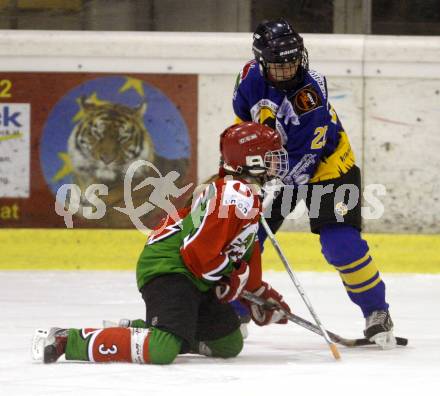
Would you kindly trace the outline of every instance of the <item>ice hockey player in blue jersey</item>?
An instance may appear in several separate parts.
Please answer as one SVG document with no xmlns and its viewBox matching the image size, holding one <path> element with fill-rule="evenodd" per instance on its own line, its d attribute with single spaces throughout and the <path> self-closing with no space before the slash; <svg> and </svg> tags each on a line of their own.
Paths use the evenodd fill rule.
<svg viewBox="0 0 440 396">
<path fill-rule="evenodd" d="M 286 217 L 301 199 L 305 200 L 309 213 L 311 232 L 319 234 L 323 256 L 338 271 L 350 299 L 359 306 L 366 320 L 364 335 L 384 348 L 394 347 L 393 325 L 385 298 L 385 285 L 375 264 L 371 257 L 367 243 L 361 235 L 360 171 L 356 164 L 349 140 L 337 115 L 329 100 L 325 76 L 309 69 L 308 54 L 301 37 L 285 19 L 261 22 L 253 35 L 253 51 L 255 58 L 244 65 L 238 76 L 233 96 L 233 106 L 237 121 L 252 121 L 268 125 L 280 133 L 289 156 L 289 174 L 283 179 L 284 185 L 264 214 L 273 232 L 277 231 Z M 264 229 L 260 226 L 259 239 L 262 246 L 266 237 Z"/>
</svg>

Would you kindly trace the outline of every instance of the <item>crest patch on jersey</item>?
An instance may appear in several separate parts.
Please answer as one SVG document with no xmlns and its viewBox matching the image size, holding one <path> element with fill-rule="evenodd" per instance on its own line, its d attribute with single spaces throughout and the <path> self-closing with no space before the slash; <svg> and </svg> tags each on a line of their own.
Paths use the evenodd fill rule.
<svg viewBox="0 0 440 396">
<path fill-rule="evenodd" d="M 244 196 L 248 198 L 252 196 L 252 192 L 251 191 L 247 186 L 240 182 L 237 182 L 232 185 L 232 186 L 235 191 Z"/>
<path fill-rule="evenodd" d="M 251 190 L 244 183 L 233 181 L 227 181 L 223 194 L 222 205 L 226 206 L 235 205 L 238 210 L 244 214 L 242 215 L 248 215 L 253 206 L 254 199 Z"/>
<path fill-rule="evenodd" d="M 298 91 L 291 99 L 295 111 L 299 116 L 307 113 L 321 106 L 322 106 L 322 99 L 318 93 L 312 85 L 307 85 L 307 86 Z"/>
<path fill-rule="evenodd" d="M 237 261 L 243 257 L 254 241 L 258 230 L 258 223 L 253 223 L 255 224 L 250 224 L 242 229 L 238 235 L 232 240 L 225 250 L 231 260 Z"/>
</svg>

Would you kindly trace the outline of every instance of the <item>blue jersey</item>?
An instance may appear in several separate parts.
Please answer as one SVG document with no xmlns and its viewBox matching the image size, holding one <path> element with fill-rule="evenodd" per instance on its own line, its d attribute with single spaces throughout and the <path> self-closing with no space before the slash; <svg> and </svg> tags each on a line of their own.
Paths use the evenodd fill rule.
<svg viewBox="0 0 440 396">
<path fill-rule="evenodd" d="M 286 94 L 274 88 L 267 83 L 261 74 L 257 63 L 254 59 L 246 64 L 238 76 L 233 97 L 233 105 L 234 111 L 239 121 L 252 121 L 267 125 L 277 130 L 281 134 L 284 146 L 289 154 L 289 174 L 282 180 L 286 184 L 297 185 L 322 181 L 337 178 L 347 172 L 356 162 L 347 136 L 335 111 L 329 102 L 326 81 L 324 76 L 312 70 L 305 72 L 304 80 L 290 93 Z"/>
</svg>

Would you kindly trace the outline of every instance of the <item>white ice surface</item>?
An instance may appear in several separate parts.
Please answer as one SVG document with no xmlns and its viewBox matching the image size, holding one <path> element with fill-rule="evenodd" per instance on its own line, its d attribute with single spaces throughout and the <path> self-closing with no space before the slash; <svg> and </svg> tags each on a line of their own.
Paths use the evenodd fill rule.
<svg viewBox="0 0 440 396">
<path fill-rule="evenodd" d="M 63 361 L 50 365 L 32 361 L 30 355 L 30 341 L 35 328 L 56 326 L 65 327 L 101 327 L 102 319 L 118 320 L 123 317 L 135 318 L 144 316 L 144 306 L 135 286 L 134 274 L 127 272 L 0 272 L 0 395 L 81 395 L 105 396 L 118 395 L 226 395 L 230 396 L 265 395 L 269 396 L 284 395 L 312 396 L 343 395 L 413 395 L 440 395 L 440 276 L 418 275 L 384 275 L 396 334 L 410 339 L 409 346 L 386 351 L 373 347 L 350 349 L 340 346 L 342 361 L 335 361 L 322 338 L 292 323 L 284 326 L 273 325 L 262 328 L 252 325 L 242 353 L 235 359 L 224 360 L 192 355 L 182 355 L 170 366 L 77 363 Z M 364 322 L 359 310 L 348 300 L 336 274 L 298 273 L 299 277 L 324 325 L 329 329 L 347 338 L 361 337 Z M 264 277 L 281 292 L 297 314 L 310 319 L 309 315 L 287 275 L 283 273 L 266 273 Z"/>
</svg>

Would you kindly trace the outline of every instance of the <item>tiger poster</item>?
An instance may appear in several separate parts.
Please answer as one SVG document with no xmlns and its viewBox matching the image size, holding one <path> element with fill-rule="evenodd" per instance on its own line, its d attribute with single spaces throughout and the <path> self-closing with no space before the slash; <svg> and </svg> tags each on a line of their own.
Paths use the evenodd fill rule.
<svg viewBox="0 0 440 396">
<path fill-rule="evenodd" d="M 129 192 L 133 209 L 143 205 L 144 214 L 141 220 L 146 227 L 152 227 L 167 212 L 148 198 L 154 197 L 154 180 L 172 180 L 173 189 L 165 193 L 177 209 L 187 200 L 197 179 L 197 75 L 145 74 L 48 73 L 0 73 L 0 227 L 22 227 L 51 228 L 66 227 L 66 222 L 56 209 L 73 211 L 71 227 L 86 228 L 134 228 L 133 221 L 124 211 L 127 191 L 124 197 L 124 181 L 129 170 L 137 163 L 148 164 L 136 168 L 131 176 L 133 189 Z"/>
</svg>

